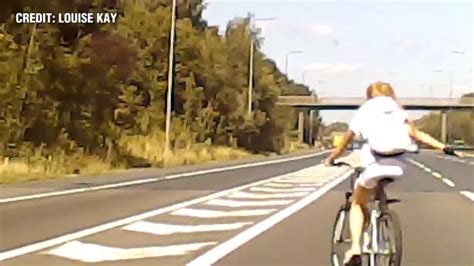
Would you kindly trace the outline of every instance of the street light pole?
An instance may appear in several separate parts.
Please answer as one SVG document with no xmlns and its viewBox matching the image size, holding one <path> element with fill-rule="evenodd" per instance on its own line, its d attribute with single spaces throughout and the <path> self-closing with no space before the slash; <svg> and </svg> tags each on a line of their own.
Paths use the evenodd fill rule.
<svg viewBox="0 0 474 266">
<path fill-rule="evenodd" d="M 297 50 L 295 51 L 291 51 L 286 54 L 285 65 L 285 74 L 289 75 L 288 74 L 288 66 L 289 56 L 292 54 L 299 54 L 304 52 L 301 50 Z"/>
<path fill-rule="evenodd" d="M 309 69 L 307 70 L 303 70 L 302 75 L 302 84 L 305 84 L 305 76 L 306 72 L 311 71 L 313 70 Z"/>
<path fill-rule="evenodd" d="M 253 67 L 254 58 L 253 60 L 254 54 L 254 43 L 253 36 L 251 36 L 250 45 L 249 73 L 248 88 L 248 106 L 247 114 L 249 118 L 251 118 L 252 112 L 252 105 L 253 85 Z"/>
<path fill-rule="evenodd" d="M 450 89 L 449 98 L 452 99 L 453 97 L 453 74 L 452 70 L 449 74 L 450 80 Z"/>
<path fill-rule="evenodd" d="M 454 74 L 452 70 L 450 72 L 450 99 L 454 98 L 453 97 L 453 76 Z M 464 55 L 465 53 L 464 51 L 454 50 L 452 50 L 451 53 L 452 54 Z M 452 139 L 452 129 L 451 129 L 449 130 L 448 131 L 448 141 L 450 142 L 454 141 Z M 448 112 L 449 116 L 448 120 L 449 122 L 451 117 L 452 119 L 452 114 L 451 116 L 452 111 L 451 110 Z"/>
<path fill-rule="evenodd" d="M 250 45 L 249 66 L 249 71 L 248 92 L 247 114 L 248 118 L 252 118 L 252 106 L 253 86 L 253 82 L 254 62 L 254 50 L 255 42 L 253 36 L 253 23 L 257 21 L 266 21 L 273 20 L 277 19 L 273 17 L 269 18 L 259 18 L 252 20 L 252 16 L 251 15 L 249 19 L 250 37 Z"/>
<path fill-rule="evenodd" d="M 453 71 L 451 71 L 450 74 L 450 98 L 454 97 L 453 96 Z M 453 54 L 464 55 L 465 53 L 464 51 L 454 50 L 452 50 L 451 53 Z"/>
<path fill-rule="evenodd" d="M 452 98 L 452 89 L 453 81 L 452 76 L 453 76 L 451 72 L 447 74 L 449 74 L 450 83 L 450 87 L 449 98 Z M 436 69 L 431 70 L 435 73 L 447 73 L 444 70 Z"/>
<path fill-rule="evenodd" d="M 167 97 L 166 106 L 167 104 L 166 113 L 165 138 L 165 154 L 168 154 L 170 151 L 170 138 L 171 116 L 171 105 L 172 99 L 173 79 L 174 75 L 173 71 L 174 55 L 175 33 L 176 23 L 176 10 L 177 0 L 173 0 L 172 4 L 171 17 L 170 35 L 169 56 L 169 60 L 168 65 L 169 63 L 168 74 L 168 82 Z"/>
<path fill-rule="evenodd" d="M 452 101 L 453 97 L 453 80 L 454 72 L 451 68 L 451 71 L 445 71 L 437 69 L 434 69 L 433 72 L 442 73 L 444 72 L 448 74 L 449 76 L 449 81 L 450 85 L 449 90 L 449 97 Z M 464 51 L 454 50 L 452 50 L 451 53 L 452 54 L 464 55 L 465 53 Z M 453 130 L 448 130 L 447 135 L 447 140 L 448 142 L 452 141 L 452 137 L 451 132 Z M 450 109 L 447 114 L 446 117 L 448 121 L 451 115 L 451 109 Z"/>
</svg>

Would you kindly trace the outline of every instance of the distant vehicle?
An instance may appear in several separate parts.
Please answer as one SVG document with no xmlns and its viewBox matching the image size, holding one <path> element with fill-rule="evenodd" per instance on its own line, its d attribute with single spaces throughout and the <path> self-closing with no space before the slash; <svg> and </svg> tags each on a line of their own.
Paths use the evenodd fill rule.
<svg viewBox="0 0 474 266">
<path fill-rule="evenodd" d="M 332 133 L 333 140 L 332 144 L 334 147 L 338 147 L 341 142 L 342 142 L 344 135 L 344 133 L 342 132 L 333 132 L 333 135 Z"/>
<path fill-rule="evenodd" d="M 463 141 L 465 140 L 455 140 L 452 142 L 452 146 L 455 148 L 462 148 L 466 146 L 465 142 Z"/>
<path fill-rule="evenodd" d="M 354 149 L 362 149 L 362 148 L 364 144 L 364 142 L 362 141 L 354 141 L 351 148 Z"/>
<path fill-rule="evenodd" d="M 348 149 L 351 150 L 355 150 L 362 149 L 363 146 L 365 142 L 363 139 L 359 138 L 355 138 L 349 146 Z"/>
</svg>

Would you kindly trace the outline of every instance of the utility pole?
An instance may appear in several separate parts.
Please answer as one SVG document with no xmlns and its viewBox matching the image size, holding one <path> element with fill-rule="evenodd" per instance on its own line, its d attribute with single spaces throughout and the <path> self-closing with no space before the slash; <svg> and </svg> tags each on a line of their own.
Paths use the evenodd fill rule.
<svg viewBox="0 0 474 266">
<path fill-rule="evenodd" d="M 289 56 L 292 54 L 300 54 L 304 52 L 301 50 L 296 50 L 294 51 L 290 51 L 286 54 L 285 63 L 285 74 L 288 75 L 288 68 Z"/>
<path fill-rule="evenodd" d="M 166 106 L 167 104 L 166 113 L 165 138 L 165 154 L 169 153 L 171 149 L 170 140 L 171 116 L 172 95 L 174 75 L 173 71 L 174 67 L 174 49 L 175 41 L 176 19 L 176 12 L 177 0 L 173 0 L 172 4 L 172 8 L 170 34 L 169 56 L 169 60 L 168 65 L 169 63 L 168 74 L 168 82 L 167 97 Z"/>
<path fill-rule="evenodd" d="M 248 88 L 248 92 L 247 114 L 249 120 L 252 116 L 252 103 L 253 89 L 254 57 L 254 49 L 255 43 L 253 33 L 253 23 L 257 21 L 268 21 L 277 19 L 273 17 L 269 18 L 259 18 L 252 20 L 252 16 L 251 15 L 249 19 L 250 39 L 250 45 L 249 66 Z"/>
<path fill-rule="evenodd" d="M 250 44 L 249 68 L 248 93 L 248 100 L 247 109 L 248 107 L 247 114 L 249 119 L 251 118 L 252 114 L 252 106 L 253 86 L 253 77 L 254 49 L 254 42 L 252 34 L 251 33 L 250 39 L 251 37 Z"/>
</svg>

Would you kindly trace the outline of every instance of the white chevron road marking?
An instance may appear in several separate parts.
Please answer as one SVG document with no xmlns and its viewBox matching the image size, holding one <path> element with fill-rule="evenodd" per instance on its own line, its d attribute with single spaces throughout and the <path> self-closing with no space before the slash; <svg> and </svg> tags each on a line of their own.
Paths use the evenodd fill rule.
<svg viewBox="0 0 474 266">
<path fill-rule="evenodd" d="M 231 198 L 238 198 L 243 199 L 241 198 L 256 199 L 269 199 L 284 198 L 301 197 L 306 195 L 310 193 L 306 192 L 298 192 L 292 193 L 266 194 L 262 194 L 243 192 L 239 191 L 231 194 L 226 197 Z"/>
<path fill-rule="evenodd" d="M 213 199 L 203 204 L 208 205 L 218 206 L 231 207 L 259 207 L 270 206 L 285 205 L 289 204 L 294 201 L 290 200 L 275 200 L 253 201 L 245 201 L 237 200 L 217 199 Z"/>
<path fill-rule="evenodd" d="M 83 243 L 78 241 L 71 241 L 59 247 L 42 253 L 45 254 L 59 256 L 68 259 L 90 263 L 95 263 L 107 261 L 113 261 L 139 259 L 159 257 L 170 256 L 177 256 L 184 255 L 192 251 L 198 250 L 204 247 L 217 244 L 214 242 L 208 242 L 187 244 L 167 246 L 140 247 L 138 248 L 119 248 L 87 243 Z"/>
<path fill-rule="evenodd" d="M 141 221 L 126 226 L 121 229 L 135 232 L 148 233 L 156 235 L 169 235 L 179 233 L 188 233 L 209 232 L 222 231 L 233 230 L 241 228 L 245 226 L 254 223 L 252 222 L 229 223 L 227 224 L 211 224 L 189 225 L 178 225 L 172 224 L 154 223 L 145 221 Z"/>
<path fill-rule="evenodd" d="M 267 209 L 249 210 L 227 211 L 221 211 L 201 209 L 185 208 L 174 211 L 170 215 L 186 216 L 202 218 L 210 218 L 233 217 L 239 217 L 256 216 L 267 215 L 271 213 L 276 211 L 276 209 Z"/>
<path fill-rule="evenodd" d="M 308 192 L 313 191 L 317 188 L 306 187 L 306 188 L 301 187 L 293 188 L 275 188 L 257 187 L 253 187 L 249 189 L 251 190 L 249 191 L 260 192 L 279 193 L 283 193 L 300 192 Z"/>
</svg>

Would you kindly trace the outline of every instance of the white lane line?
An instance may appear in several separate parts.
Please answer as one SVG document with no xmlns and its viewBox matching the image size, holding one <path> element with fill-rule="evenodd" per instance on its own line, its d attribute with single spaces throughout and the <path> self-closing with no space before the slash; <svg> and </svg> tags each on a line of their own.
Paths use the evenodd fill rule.
<svg viewBox="0 0 474 266">
<path fill-rule="evenodd" d="M 270 206 L 287 205 L 294 201 L 292 200 L 275 200 L 253 201 L 239 201 L 235 200 L 217 199 L 213 199 L 203 204 L 208 205 L 216 206 L 233 207 L 263 207 Z"/>
<path fill-rule="evenodd" d="M 281 183 L 293 183 L 291 184 L 298 183 L 308 183 L 317 184 L 321 184 L 326 183 L 320 180 L 302 180 L 292 179 L 286 178 L 288 179 L 283 179 L 274 181 L 274 182 Z"/>
<path fill-rule="evenodd" d="M 218 242 L 208 242 L 187 244 L 168 246 L 158 246 L 134 248 L 119 248 L 87 243 L 83 243 L 78 241 L 74 241 L 65 244 L 59 247 L 43 253 L 43 254 L 59 256 L 68 259 L 90 263 L 95 263 L 107 261 L 113 261 L 139 259 L 159 257 L 170 256 L 177 256 L 184 255 L 192 251 L 198 250 L 204 247 L 216 244 Z"/>
<path fill-rule="evenodd" d="M 27 254 L 51 247 L 101 232 L 142 220 L 173 211 L 182 208 L 214 199 L 222 197 L 228 194 L 254 186 L 262 185 L 267 182 L 271 182 L 277 179 L 281 178 L 286 175 L 281 175 L 241 186 L 207 195 L 202 197 L 187 201 L 165 207 L 114 221 L 80 230 L 80 231 L 75 232 L 28 245 L 2 252 L 0 254 L 0 261 Z"/>
<path fill-rule="evenodd" d="M 437 178 L 442 178 L 442 175 L 441 174 L 437 172 L 433 172 L 432 175 Z"/>
<path fill-rule="evenodd" d="M 259 194 L 239 191 L 228 195 L 227 198 L 248 199 L 272 199 L 285 198 L 302 197 L 310 193 L 308 192 L 301 192 L 289 193 L 269 194 Z"/>
<path fill-rule="evenodd" d="M 124 230 L 143 233 L 147 233 L 157 235 L 169 235 L 179 233 L 189 233 L 208 232 L 225 231 L 238 229 L 248 225 L 254 224 L 251 222 L 230 223 L 226 224 L 211 224 L 189 225 L 179 225 L 171 224 L 155 223 L 144 221 L 140 221 L 135 223 L 128 225 L 122 228 Z"/>
<path fill-rule="evenodd" d="M 335 179 L 320 189 L 314 192 L 281 211 L 254 225 L 230 239 L 216 246 L 202 255 L 187 264 L 187 266 L 192 266 L 211 265 L 219 260 L 231 252 L 262 233 L 291 215 L 295 213 L 316 200 L 340 183 L 352 174 L 353 171 L 351 170 Z"/>
<path fill-rule="evenodd" d="M 267 183 L 262 186 L 266 186 L 271 187 L 282 188 L 290 188 L 295 187 L 294 185 L 290 184 L 282 184 L 276 183 L 270 182 L 272 183 Z"/>
<path fill-rule="evenodd" d="M 441 174 L 430 169 L 430 168 L 411 159 L 407 159 L 411 162 L 416 165 L 420 165 L 422 166 L 418 166 L 423 169 L 427 172 L 432 174 L 434 177 L 439 178 L 440 178 L 442 182 L 451 187 L 455 187 L 455 183 L 451 180 L 447 178 L 443 178 Z"/>
<path fill-rule="evenodd" d="M 0 204 L 28 200 L 64 195 L 81 193 L 94 191 L 115 188 L 131 186 L 173 179 L 189 177 L 205 174 L 227 171 L 253 167 L 258 166 L 274 164 L 283 162 L 287 162 L 319 156 L 329 151 L 324 151 L 322 152 L 288 158 L 252 163 L 223 167 L 176 174 L 170 175 L 163 177 L 149 178 L 132 181 L 122 182 L 104 185 L 82 188 L 59 191 L 28 195 L 6 198 L 0 198 Z"/>
<path fill-rule="evenodd" d="M 302 179 L 304 180 L 311 179 L 309 180 L 314 179 L 325 178 L 328 171 L 324 172 L 322 172 L 318 171 L 318 172 L 313 173 L 299 174 L 295 175 L 295 174 L 290 175 L 289 178 L 296 179 Z"/>
<path fill-rule="evenodd" d="M 326 183 L 317 183 L 313 184 L 309 183 L 311 184 L 300 184 L 296 186 L 299 187 L 320 187 Z"/>
<path fill-rule="evenodd" d="M 451 187 L 455 187 L 455 186 L 454 182 L 449 179 L 445 178 L 444 179 L 443 177 L 442 182 Z"/>
<path fill-rule="evenodd" d="M 424 166 L 420 163 L 412 159 L 409 159 L 407 160 L 416 166 L 420 168 L 424 168 Z"/>
<path fill-rule="evenodd" d="M 182 208 L 171 213 L 171 215 L 181 216 L 185 216 L 203 218 L 211 218 L 234 217 L 243 217 L 256 216 L 267 215 L 273 212 L 277 211 L 277 209 L 266 209 L 248 210 L 226 211 L 221 211 L 201 209 L 187 208 Z"/>
<path fill-rule="evenodd" d="M 470 191 L 461 191 L 460 194 L 466 197 L 472 201 L 474 202 L 474 193 Z"/>
<path fill-rule="evenodd" d="M 317 178 L 313 177 L 309 178 L 305 178 L 297 177 L 297 178 L 289 176 L 290 177 L 281 178 L 284 180 L 290 180 L 305 183 L 310 183 L 327 182 L 329 181 L 333 178 L 323 177 L 319 177 Z M 337 175 L 337 173 L 336 173 L 332 175 Z"/>
<path fill-rule="evenodd" d="M 317 188 L 306 187 L 308 188 L 288 188 L 290 189 L 282 188 L 276 188 L 258 187 L 252 187 L 251 186 L 250 191 L 262 192 L 279 193 L 304 192 L 314 191 Z"/>
<path fill-rule="evenodd" d="M 454 157 L 442 156 L 437 156 L 439 155 L 435 156 L 433 156 L 444 160 L 448 160 L 461 163 L 467 164 L 474 165 L 474 162 L 470 162 L 466 160 Z"/>
</svg>

